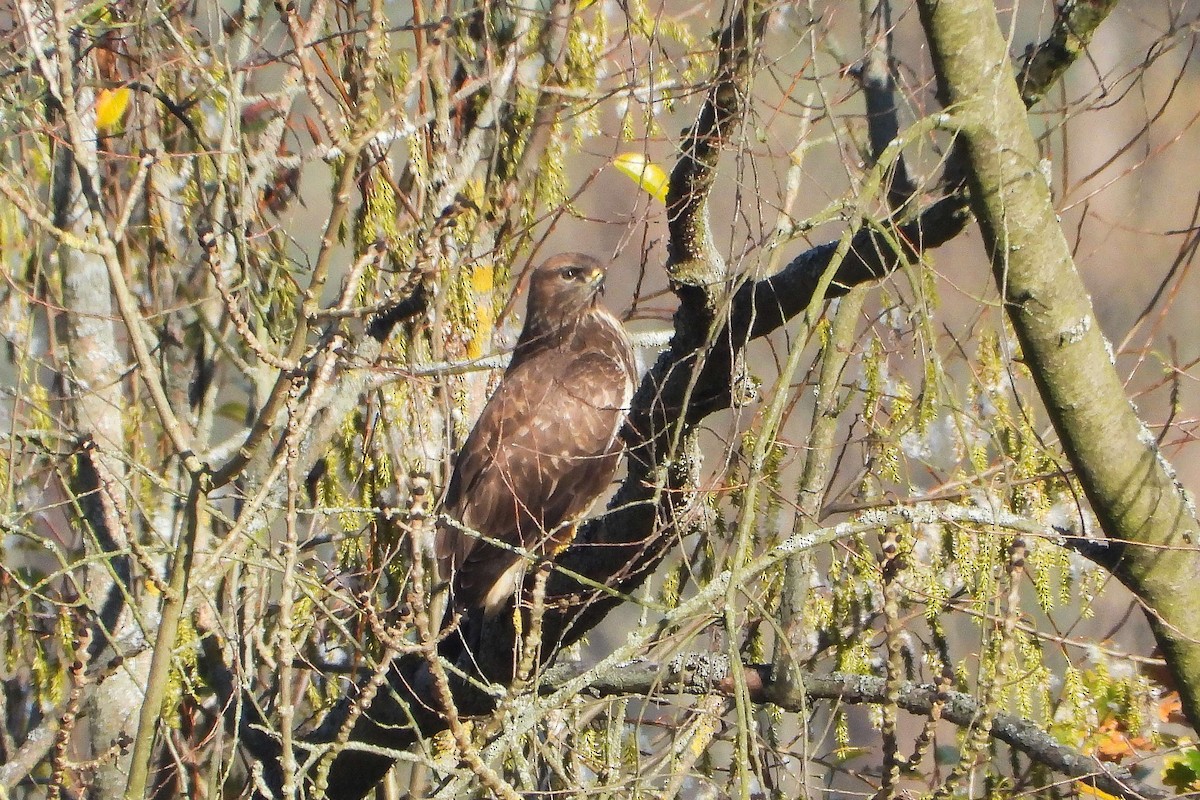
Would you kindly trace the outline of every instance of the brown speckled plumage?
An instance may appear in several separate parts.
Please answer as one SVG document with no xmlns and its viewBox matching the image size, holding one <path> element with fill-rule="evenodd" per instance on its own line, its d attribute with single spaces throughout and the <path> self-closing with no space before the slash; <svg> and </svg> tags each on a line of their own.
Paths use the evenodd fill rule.
<svg viewBox="0 0 1200 800">
<path fill-rule="evenodd" d="M 604 280 L 604 266 L 588 255 L 569 253 L 550 258 L 532 274 L 526 321 L 510 364 L 460 452 L 443 504 L 443 513 L 452 520 L 439 527 L 437 550 L 442 576 L 451 580 L 451 600 L 458 610 L 483 607 L 487 615 L 495 614 L 510 600 L 524 564 L 518 555 L 463 532 L 460 525 L 485 537 L 550 555 L 569 541 L 572 524 L 594 504 L 613 476 L 621 451 L 620 431 L 636 381 L 633 351 L 621 324 L 600 303 Z"/>
</svg>

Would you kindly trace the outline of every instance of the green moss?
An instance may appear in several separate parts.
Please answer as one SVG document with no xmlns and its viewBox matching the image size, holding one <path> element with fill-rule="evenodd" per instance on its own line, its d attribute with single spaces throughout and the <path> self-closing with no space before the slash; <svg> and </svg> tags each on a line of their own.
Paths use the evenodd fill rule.
<svg viewBox="0 0 1200 800">
<path fill-rule="evenodd" d="M 666 572 L 659 595 L 660 602 L 667 608 L 673 608 L 677 606 L 680 599 L 680 591 L 686 567 L 684 564 L 680 564 Z"/>
<path fill-rule="evenodd" d="M 180 725 L 180 714 L 184 706 L 185 698 L 198 701 L 201 687 L 204 683 L 199 664 L 199 635 L 191 620 L 186 617 L 180 621 L 166 688 L 160 713 L 163 721 L 169 728 L 178 729 Z"/>
</svg>

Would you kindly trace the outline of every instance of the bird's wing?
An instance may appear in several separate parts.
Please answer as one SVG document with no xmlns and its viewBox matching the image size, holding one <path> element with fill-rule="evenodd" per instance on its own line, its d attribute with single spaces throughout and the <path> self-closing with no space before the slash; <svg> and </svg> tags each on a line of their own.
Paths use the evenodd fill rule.
<svg viewBox="0 0 1200 800">
<path fill-rule="evenodd" d="M 486 406 L 458 458 L 443 507 L 448 516 L 485 537 L 528 548 L 544 549 L 549 533 L 588 509 L 611 479 L 621 448 L 617 437 L 632 393 L 633 375 L 627 360 L 613 357 L 608 347 L 578 353 L 552 349 L 522 362 L 507 373 Z M 479 544 L 479 540 L 460 531 L 442 529 L 437 550 L 446 576 L 453 569 L 457 604 L 464 607 L 480 601 L 520 557 L 502 549 Z"/>
</svg>

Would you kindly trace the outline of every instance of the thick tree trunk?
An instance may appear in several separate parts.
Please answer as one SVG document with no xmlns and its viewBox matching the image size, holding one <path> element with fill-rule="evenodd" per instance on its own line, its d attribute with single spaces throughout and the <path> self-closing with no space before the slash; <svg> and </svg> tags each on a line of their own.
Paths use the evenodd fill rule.
<svg viewBox="0 0 1200 800">
<path fill-rule="evenodd" d="M 83 549 L 101 556 L 85 570 L 86 597 L 92 613 L 89 658 L 104 660 L 116 655 L 115 641 L 135 650 L 142 637 L 131 609 L 128 560 L 129 538 L 117 508 L 127 507 L 127 467 L 119 454 L 129 453 L 127 407 L 123 375 L 128 366 L 122 347 L 106 264 L 101 256 L 61 244 L 50 256 L 45 272 L 59 275 L 62 290 L 64 347 L 68 357 L 60 373 L 64 392 L 64 413 L 76 442 L 89 444 L 81 450 L 70 488 L 87 520 L 74 531 L 84 540 Z M 86 240 L 94 220 L 84 193 L 81 171 L 98 174 L 97 134 L 93 109 L 95 102 L 86 60 L 78 60 L 59 11 L 48 9 L 29 24 L 30 32 L 46 36 L 35 45 L 46 54 L 58 47 L 57 72 L 52 91 L 60 107 L 51 107 L 49 124 L 65 121 L 66 140 L 56 146 L 51 204 L 58 228 Z M 150 653 L 144 652 L 124 659 L 122 668 L 98 683 L 89 695 L 84 711 L 88 741 L 86 755 L 98 757 L 131 735 Z M 113 756 L 100 759 L 91 783 L 98 797 L 118 797 L 123 790 L 130 763 L 129 752 L 120 747 Z M 67 120 L 68 109 L 76 115 Z"/>
<path fill-rule="evenodd" d="M 1127 397 L 1057 218 L 1016 81 L 993 4 L 984 0 L 920 0 L 920 14 L 931 45 L 942 101 L 959 127 L 967 159 L 972 202 L 1004 301 L 1048 414 L 1105 533 L 1121 551 L 1114 555 L 1117 576 L 1145 603 L 1157 639 L 1180 687 L 1184 708 L 1193 725 L 1200 727 L 1200 614 L 1196 613 L 1194 594 L 1200 574 L 1200 553 L 1194 545 L 1200 529 L 1195 509 Z"/>
</svg>

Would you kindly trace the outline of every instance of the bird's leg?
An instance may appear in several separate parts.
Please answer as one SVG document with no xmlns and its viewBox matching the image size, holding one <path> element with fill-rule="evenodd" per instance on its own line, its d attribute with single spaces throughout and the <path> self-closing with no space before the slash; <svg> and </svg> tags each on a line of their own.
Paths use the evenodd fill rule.
<svg viewBox="0 0 1200 800">
<path fill-rule="evenodd" d="M 552 559 L 556 557 L 568 548 L 575 538 L 578 532 L 578 520 L 573 520 L 560 526 L 548 535 L 549 542 L 545 552 L 548 559 Z"/>
</svg>

